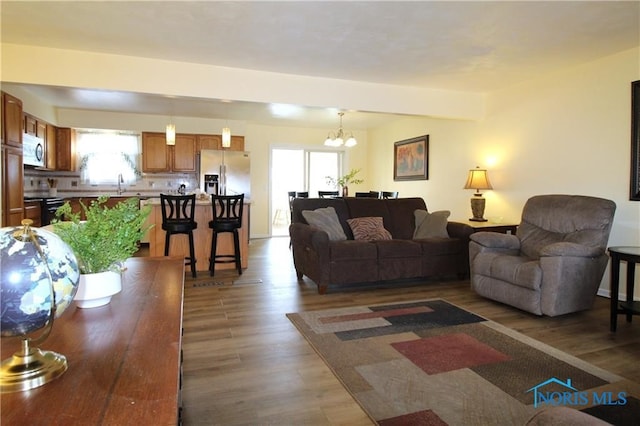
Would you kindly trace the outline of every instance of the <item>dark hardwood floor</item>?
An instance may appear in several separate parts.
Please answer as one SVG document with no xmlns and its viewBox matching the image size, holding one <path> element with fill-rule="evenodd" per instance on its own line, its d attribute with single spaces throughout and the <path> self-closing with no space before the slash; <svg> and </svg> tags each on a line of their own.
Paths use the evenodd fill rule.
<svg viewBox="0 0 640 426">
<path fill-rule="evenodd" d="M 183 417 L 185 425 L 263 425 L 267 424 L 298 425 L 372 425 L 370 420 L 286 317 L 285 313 L 328 308 L 431 298 L 441 298 L 612 372 L 640 383 L 640 318 L 630 325 L 620 316 L 617 333 L 609 333 L 609 300 L 598 297 L 593 310 L 553 318 L 539 317 L 479 297 L 470 290 L 468 281 L 430 282 L 410 286 L 378 288 L 356 288 L 319 295 L 313 282 L 307 279 L 297 282 L 286 237 L 251 240 L 249 267 L 232 286 L 226 280 L 235 276 L 232 272 L 217 273 L 214 280 L 201 271 L 195 282 L 187 273 L 185 283 L 183 355 Z"/>
</svg>

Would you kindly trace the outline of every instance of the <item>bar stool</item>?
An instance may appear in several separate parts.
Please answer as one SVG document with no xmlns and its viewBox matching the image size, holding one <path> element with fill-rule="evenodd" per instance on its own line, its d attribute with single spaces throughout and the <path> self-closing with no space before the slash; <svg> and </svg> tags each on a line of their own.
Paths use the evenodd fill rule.
<svg viewBox="0 0 640 426">
<path fill-rule="evenodd" d="M 195 211 L 196 195 L 169 195 L 161 194 L 162 228 L 166 232 L 164 254 L 165 256 L 169 256 L 170 240 L 171 235 L 178 234 L 184 234 L 188 235 L 189 241 L 189 257 L 185 257 L 186 265 L 190 265 L 193 278 L 196 278 L 196 263 L 193 231 L 197 228 L 197 224 L 195 220 Z"/>
<path fill-rule="evenodd" d="M 209 227 L 213 230 L 210 259 L 209 267 L 210 275 L 214 277 L 215 269 L 215 263 L 234 263 L 240 276 L 242 273 L 239 234 L 238 230 L 242 227 L 243 204 L 244 194 L 227 196 L 211 195 L 212 203 L 213 220 L 209 222 Z M 234 254 L 217 254 L 217 243 L 218 233 L 228 232 L 233 234 L 234 246 Z"/>
</svg>

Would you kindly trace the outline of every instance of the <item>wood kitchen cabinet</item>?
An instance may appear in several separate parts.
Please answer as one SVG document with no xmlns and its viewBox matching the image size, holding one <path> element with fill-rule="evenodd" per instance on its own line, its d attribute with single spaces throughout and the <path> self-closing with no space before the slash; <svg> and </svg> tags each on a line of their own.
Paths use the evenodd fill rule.
<svg viewBox="0 0 640 426">
<path fill-rule="evenodd" d="M 24 217 L 24 185 L 22 137 L 23 127 L 23 120 L 22 101 L 6 93 L 1 92 L 2 112 L 1 122 L 2 126 L 2 195 L 2 213 L 0 221 L 0 226 L 18 226 Z"/>
<path fill-rule="evenodd" d="M 23 118 L 23 112 L 22 101 L 5 92 L 1 92 L 2 104 L 2 144 L 22 148 L 22 140 L 23 126 L 22 122 Z"/>
<path fill-rule="evenodd" d="M 244 136 L 231 136 L 231 146 L 228 148 L 222 148 L 222 139 L 221 135 L 197 135 L 198 147 L 198 152 L 202 150 L 221 150 L 223 149 L 231 151 L 244 151 Z"/>
<path fill-rule="evenodd" d="M 196 135 L 186 134 L 176 134 L 176 142 L 175 146 L 170 147 L 171 166 L 171 170 L 177 172 L 196 172 L 196 148 L 197 140 Z"/>
<path fill-rule="evenodd" d="M 56 128 L 55 147 L 56 156 L 55 161 L 56 165 L 55 169 L 59 171 L 75 171 L 75 139 L 74 134 L 71 128 Z"/>
<path fill-rule="evenodd" d="M 24 217 L 27 219 L 31 219 L 33 222 L 32 227 L 42 227 L 41 208 L 41 201 L 24 201 Z"/>
<path fill-rule="evenodd" d="M 197 139 L 196 135 L 182 134 L 176 134 L 176 143 L 173 147 L 166 144 L 166 135 L 163 133 L 143 132 L 142 137 L 142 163 L 143 172 L 149 173 L 168 172 L 195 172 L 196 168 L 196 155 Z"/>
<path fill-rule="evenodd" d="M 46 124 L 46 131 L 45 146 L 46 144 L 45 153 L 45 157 L 46 161 L 45 164 L 47 169 L 55 170 L 57 166 L 56 136 L 56 127 L 52 125 Z"/>
<path fill-rule="evenodd" d="M 23 167 L 23 152 L 21 148 L 4 145 L 2 147 L 2 198 L 2 226 L 19 226 L 24 216 L 24 193 L 23 184 L 24 180 Z"/>
<path fill-rule="evenodd" d="M 222 149 L 222 140 L 221 135 L 197 135 L 197 144 L 198 142 L 197 149 L 199 153 L 202 150 L 217 150 Z"/>
</svg>

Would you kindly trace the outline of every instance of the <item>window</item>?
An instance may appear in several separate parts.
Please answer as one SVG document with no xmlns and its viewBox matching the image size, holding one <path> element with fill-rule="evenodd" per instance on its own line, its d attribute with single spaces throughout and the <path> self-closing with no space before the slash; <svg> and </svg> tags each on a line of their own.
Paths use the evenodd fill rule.
<svg viewBox="0 0 640 426">
<path fill-rule="evenodd" d="M 138 165 L 140 150 L 140 139 L 139 134 L 129 132 L 102 130 L 76 130 L 76 143 L 81 177 L 84 182 L 94 185 L 103 184 L 116 184 L 121 174 L 123 183 L 133 184 L 142 175 Z"/>
</svg>

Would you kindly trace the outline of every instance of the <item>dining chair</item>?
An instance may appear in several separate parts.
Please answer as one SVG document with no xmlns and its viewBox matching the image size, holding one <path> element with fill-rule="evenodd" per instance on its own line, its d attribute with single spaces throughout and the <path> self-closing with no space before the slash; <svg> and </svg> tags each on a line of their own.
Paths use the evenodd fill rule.
<svg viewBox="0 0 640 426">
<path fill-rule="evenodd" d="M 335 198 L 339 196 L 339 191 L 318 191 L 318 194 L 319 198 Z"/>
<path fill-rule="evenodd" d="M 355 195 L 355 197 L 362 198 L 377 198 L 377 196 L 373 195 L 372 192 L 356 192 Z"/>
</svg>

